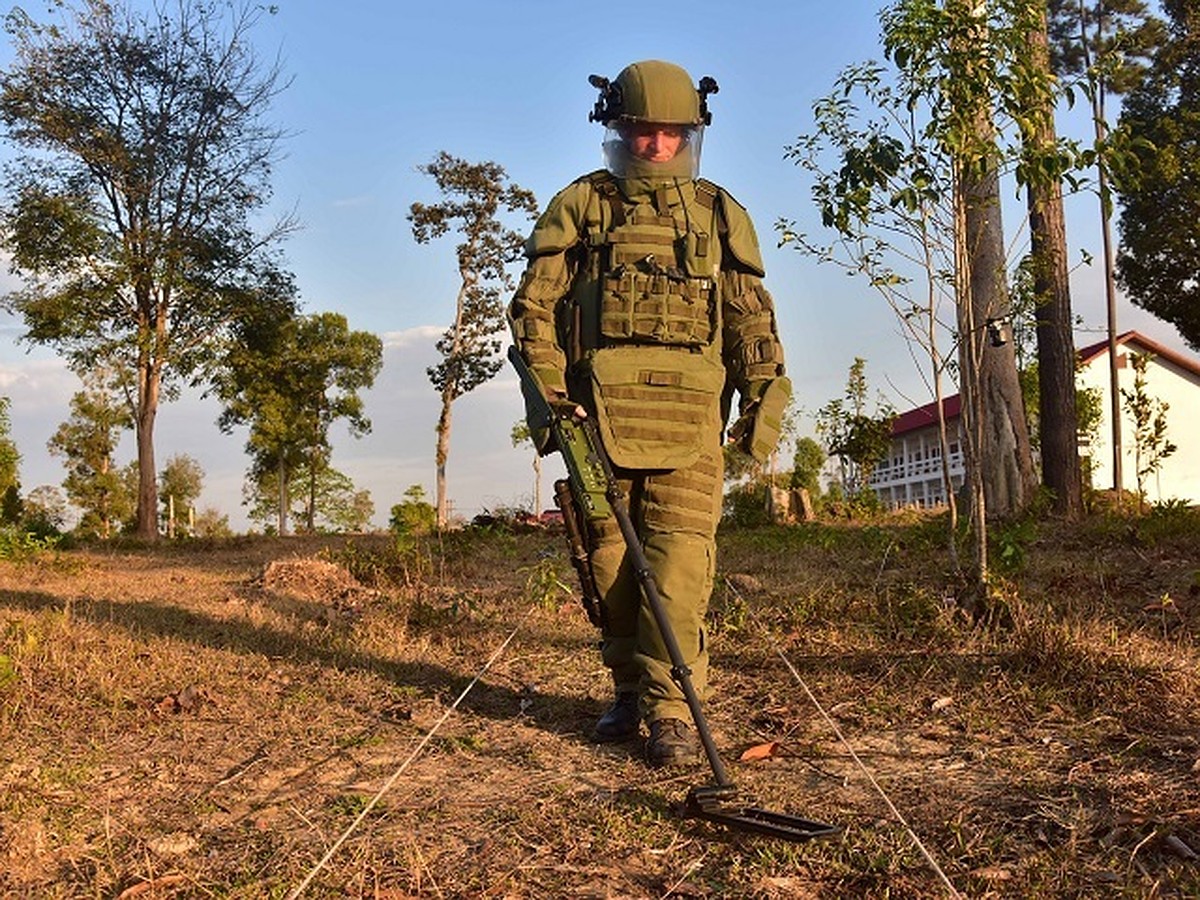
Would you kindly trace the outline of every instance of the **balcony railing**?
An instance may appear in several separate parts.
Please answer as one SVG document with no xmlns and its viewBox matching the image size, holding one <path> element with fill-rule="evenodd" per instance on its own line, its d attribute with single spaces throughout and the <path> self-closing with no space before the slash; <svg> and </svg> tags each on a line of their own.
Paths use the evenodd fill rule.
<svg viewBox="0 0 1200 900">
<path fill-rule="evenodd" d="M 932 457 L 926 459 L 909 461 L 898 465 L 880 466 L 871 474 L 870 487 L 877 488 L 906 483 L 912 481 L 922 481 L 931 476 L 940 476 L 942 472 L 941 457 Z M 951 475 L 963 472 L 963 456 L 961 452 L 949 455 L 949 466 Z"/>
</svg>

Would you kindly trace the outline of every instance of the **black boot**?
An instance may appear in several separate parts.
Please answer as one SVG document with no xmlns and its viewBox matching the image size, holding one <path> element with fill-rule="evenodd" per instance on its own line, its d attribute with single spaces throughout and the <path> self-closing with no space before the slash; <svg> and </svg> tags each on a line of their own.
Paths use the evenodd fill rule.
<svg viewBox="0 0 1200 900">
<path fill-rule="evenodd" d="M 629 740 L 637 736 L 641 719 L 638 694 L 634 692 L 618 692 L 614 702 L 596 723 L 591 739 L 597 743 L 609 743 Z"/>
<path fill-rule="evenodd" d="M 653 721 L 650 725 L 650 736 L 646 746 L 646 760 L 652 767 L 664 767 L 693 764 L 699 760 L 699 743 L 691 727 L 683 721 L 675 718 L 664 718 Z"/>
</svg>

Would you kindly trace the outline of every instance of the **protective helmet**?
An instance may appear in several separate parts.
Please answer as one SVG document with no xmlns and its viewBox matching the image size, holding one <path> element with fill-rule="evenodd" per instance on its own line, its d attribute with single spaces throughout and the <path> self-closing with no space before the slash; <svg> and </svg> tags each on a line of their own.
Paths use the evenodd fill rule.
<svg viewBox="0 0 1200 900">
<path fill-rule="evenodd" d="M 707 95 L 718 91 L 717 83 L 710 77 L 703 78 L 697 87 L 684 69 L 672 63 L 658 60 L 649 60 L 631 64 L 623 69 L 614 81 L 594 74 L 589 80 L 601 92 L 589 119 L 607 126 L 604 148 L 606 166 L 618 177 L 697 177 L 703 129 L 712 119 L 707 107 Z M 635 128 L 648 125 L 668 126 L 681 137 L 679 152 L 668 162 L 651 162 L 632 153 L 630 138 Z"/>
</svg>

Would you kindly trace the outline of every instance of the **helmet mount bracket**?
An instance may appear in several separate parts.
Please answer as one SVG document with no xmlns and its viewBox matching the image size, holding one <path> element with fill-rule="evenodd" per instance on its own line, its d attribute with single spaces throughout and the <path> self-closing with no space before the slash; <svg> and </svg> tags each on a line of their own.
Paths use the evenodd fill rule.
<svg viewBox="0 0 1200 900">
<path fill-rule="evenodd" d="M 590 84 L 599 91 L 599 96 L 588 116 L 588 120 L 608 126 L 616 120 L 630 118 L 625 111 L 625 99 L 621 84 L 600 75 L 592 74 L 588 79 Z M 698 97 L 699 117 L 694 124 L 711 125 L 712 115 L 708 108 L 707 99 L 709 95 L 718 93 L 719 89 L 717 82 L 710 76 L 703 76 L 695 91 Z"/>
</svg>

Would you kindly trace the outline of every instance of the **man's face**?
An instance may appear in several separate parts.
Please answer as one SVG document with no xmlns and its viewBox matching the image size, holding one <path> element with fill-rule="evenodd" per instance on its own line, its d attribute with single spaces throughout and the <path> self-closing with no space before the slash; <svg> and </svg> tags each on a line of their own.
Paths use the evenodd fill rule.
<svg viewBox="0 0 1200 900">
<path fill-rule="evenodd" d="M 669 162 L 676 156 L 684 141 L 684 130 L 681 126 L 655 123 L 634 123 L 625 127 L 624 133 L 631 155 L 645 161 L 659 163 Z"/>
</svg>

